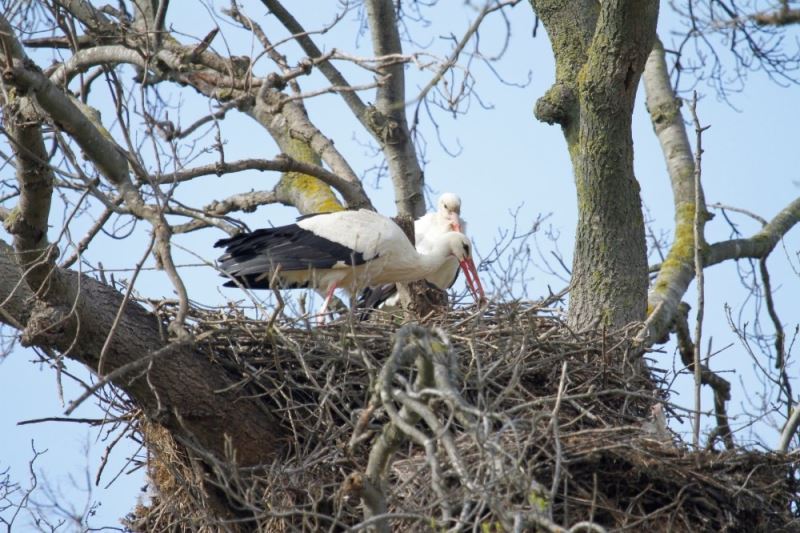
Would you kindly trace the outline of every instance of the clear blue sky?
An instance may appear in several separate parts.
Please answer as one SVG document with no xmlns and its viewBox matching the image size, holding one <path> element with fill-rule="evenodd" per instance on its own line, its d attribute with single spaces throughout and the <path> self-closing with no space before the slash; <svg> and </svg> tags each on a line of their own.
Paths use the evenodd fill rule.
<svg viewBox="0 0 800 533">
<path fill-rule="evenodd" d="M 499 83 L 488 69 L 475 61 L 472 69 L 481 103 L 473 97 L 467 113 L 453 119 L 440 112 L 437 116 L 445 146 L 460 153 L 455 158 L 444 152 L 426 118 L 425 176 L 434 201 L 439 192 L 455 191 L 463 198 L 463 213 L 479 254 L 489 252 L 498 233 L 512 224 L 510 212 L 521 206 L 518 222 L 523 228 L 542 214 L 550 214 L 546 224 L 560 235 L 558 246 L 570 265 L 576 210 L 571 168 L 560 129 L 537 122 L 532 115 L 534 103 L 552 83 L 554 67 L 550 49 L 542 27 L 536 39 L 530 38 L 534 18 L 527 3 L 521 3 L 510 14 L 513 34 L 509 50 L 497 70 L 506 81 L 523 85 L 531 74 L 531 83 L 521 88 Z M 800 106 L 796 105 L 799 87 L 782 88 L 758 73 L 751 73 L 744 92 L 730 96 L 738 111 L 718 99 L 713 88 L 700 84 L 699 116 L 710 127 L 704 137 L 703 177 L 707 201 L 745 207 L 768 219 L 800 193 L 800 151 L 797 146 Z M 111 525 L 133 507 L 144 481 L 142 472 L 122 476 L 108 489 L 103 488 L 137 449 L 125 440 L 113 454 L 99 487 L 92 485 L 106 434 L 78 424 L 56 423 L 16 426 L 19 420 L 63 415 L 64 408 L 57 401 L 55 372 L 29 363 L 35 356 L 20 348 L 0 364 L 0 472 L 10 466 L 13 479 L 25 483 L 32 439 L 39 450 L 49 450 L 36 464 L 54 488 L 60 489 L 70 503 L 80 507 L 86 499 L 73 485 L 85 486 L 86 464 L 90 472 L 93 499 L 103 503 L 91 524 Z M 736 311 L 747 299 L 732 264 L 713 267 L 707 272 L 705 337 L 713 336 L 714 347 L 735 344 L 712 361 L 712 368 L 732 370 L 724 376 L 734 384 L 731 414 L 739 413 L 744 389 L 756 394 L 761 386 L 753 379 L 752 364 L 725 321 L 722 305 L 729 304 Z M 378 209 L 387 214 L 394 213 L 390 184 L 385 179 L 377 190 L 367 171 L 377 163 L 363 143 L 368 140 L 336 96 L 322 96 L 306 103 L 312 118 L 348 158 L 357 173 L 366 174 L 369 191 Z M 644 107 L 644 95 L 641 91 L 636 103 L 634 130 L 636 171 L 655 230 L 672 232 L 672 199 L 662 155 Z M 797 321 L 798 278 L 786 258 L 787 253 L 797 269 L 800 230 L 795 230 L 770 261 L 777 306 L 790 332 Z M 272 158 L 278 151 L 263 130 L 249 119 L 232 114 L 222 125 L 228 162 L 243 157 Z M 236 192 L 269 188 L 275 181 L 273 174 L 242 174 L 220 178 L 210 177 L 181 188 L 182 201 L 198 206 Z M 101 260 L 107 269 L 128 268 L 144 252 L 146 236 L 141 231 L 128 241 L 97 240 L 87 254 L 92 262 Z M 443 47 L 442 37 L 458 33 L 470 22 L 467 9 L 433 9 L 431 26 L 415 34 L 416 41 Z M 238 296 L 217 290 L 218 278 L 210 268 L 187 267 L 184 272 L 192 300 L 213 305 Z M 371 54 L 367 35 L 358 36 L 354 13 L 323 39 L 362 57 Z M 178 15 L 174 5 L 170 25 L 200 39 L 213 27 L 202 9 L 186 10 Z M 212 230 L 176 237 L 176 242 L 209 261 L 218 254 L 210 245 L 222 234 Z M 252 227 L 289 222 L 295 214 L 291 209 L 269 206 L 243 217 Z M 145 272 L 136 287 L 146 296 L 169 297 L 172 291 L 162 272 Z M 560 281 L 532 267 L 527 292 L 533 298 L 564 286 Z M 208 103 L 185 90 L 179 94 L 184 106 L 184 126 L 208 112 Z M 486 54 L 499 50 L 501 29 L 496 16 L 480 35 Z M 251 55 L 249 39 L 223 24 L 223 32 L 235 54 Z M 709 242 L 729 237 L 729 229 L 719 215 L 707 227 Z M 671 347 L 656 356 L 660 368 L 680 367 Z M 691 405 L 690 380 L 681 380 L 675 401 Z M 326 12 L 300 14 L 301 21 L 309 27 L 331 18 Z M 410 95 L 428 76 L 409 67 Z M 675 22 L 665 15 L 659 31 L 668 48 L 672 40 L 667 27 Z M 88 402 L 73 417 L 102 417 Z M 284 33 L 262 18 L 268 33 L 276 40 Z M 738 216 L 745 236 L 758 226 Z M 64 382 L 67 403 L 81 392 Z M 62 214 L 54 211 L 51 222 L 55 233 L 61 226 Z M 775 438 L 763 424 L 757 430 L 771 443 Z M 258 2 L 250 2 L 252 15 L 264 13 Z M 226 52 L 220 36 L 213 44 L 222 53 Z M 183 263 L 197 263 L 197 259 L 181 253 Z M 86 377 L 79 365 L 70 364 L 67 368 Z M 540 233 L 540 242 L 547 253 L 549 241 Z M 316 78 L 300 82 L 312 89 Z M 194 163 L 213 161 L 213 154 Z M 694 305 L 693 291 L 685 299 Z M 82 229 L 75 229 L 74 238 L 80 238 Z M 261 74 L 267 62 L 260 61 Z M 710 406 L 710 394 L 703 401 Z"/>
</svg>

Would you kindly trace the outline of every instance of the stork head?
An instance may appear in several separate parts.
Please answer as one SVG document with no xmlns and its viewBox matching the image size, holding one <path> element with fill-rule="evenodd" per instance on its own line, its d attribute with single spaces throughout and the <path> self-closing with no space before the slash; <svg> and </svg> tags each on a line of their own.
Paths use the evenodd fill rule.
<svg viewBox="0 0 800 533">
<path fill-rule="evenodd" d="M 472 257 L 472 247 L 471 243 L 467 237 L 461 233 L 455 232 L 445 234 L 442 239 L 448 256 L 453 256 L 457 259 L 466 279 L 467 285 L 473 296 L 477 302 L 481 303 L 486 300 L 484 291 L 478 275 L 477 270 Z"/>
<path fill-rule="evenodd" d="M 450 222 L 451 230 L 457 232 L 462 232 L 460 215 L 461 205 L 461 200 L 459 196 L 453 193 L 443 193 L 438 200 L 438 212 Z"/>
</svg>

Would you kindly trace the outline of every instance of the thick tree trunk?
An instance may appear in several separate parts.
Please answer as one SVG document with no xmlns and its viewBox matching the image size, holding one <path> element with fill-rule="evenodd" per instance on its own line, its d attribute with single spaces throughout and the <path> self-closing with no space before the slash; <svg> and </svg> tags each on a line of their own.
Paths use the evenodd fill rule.
<svg viewBox="0 0 800 533">
<path fill-rule="evenodd" d="M 0 299 L 4 304 L 0 313 L 0 321 L 22 330 L 22 343 L 54 350 L 88 366 L 102 379 L 118 371 L 112 382 L 126 392 L 152 421 L 166 427 L 176 439 L 191 447 L 198 446 L 219 458 L 225 458 L 228 441 L 238 464 L 249 466 L 268 463 L 280 449 L 280 429 L 274 418 L 262 408 L 258 400 L 245 400 L 233 392 L 225 392 L 231 383 L 216 365 L 190 343 L 167 341 L 165 329 L 156 317 L 134 302 L 127 302 L 124 312 L 117 316 L 124 297 L 119 292 L 85 275 L 59 269 L 52 271 L 57 280 L 48 294 L 48 301 L 36 300 L 14 259 L 14 250 L 0 240 Z"/>
<path fill-rule="evenodd" d="M 568 145 L 576 182 L 579 217 L 576 238 L 568 320 L 572 328 L 583 329 L 604 325 L 616 328 L 645 318 L 647 297 L 647 269 L 645 235 L 639 188 L 633 172 L 632 110 L 639 79 L 655 36 L 658 2 L 654 0 L 586 1 L 567 3 L 550 0 L 533 0 L 533 6 L 550 35 L 556 59 L 556 84 L 537 102 L 536 115 L 541 121 L 561 124 Z"/>
</svg>

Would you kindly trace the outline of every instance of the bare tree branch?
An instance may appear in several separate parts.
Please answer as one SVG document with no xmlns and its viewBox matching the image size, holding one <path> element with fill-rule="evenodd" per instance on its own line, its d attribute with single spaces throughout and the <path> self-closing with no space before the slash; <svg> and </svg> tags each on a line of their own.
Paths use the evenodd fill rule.
<svg viewBox="0 0 800 533">
<path fill-rule="evenodd" d="M 797 403 L 792 411 L 791 415 L 784 427 L 782 431 L 777 449 L 778 452 L 786 453 L 792 440 L 795 436 L 797 431 L 798 425 L 800 425 L 800 403 Z"/>
<path fill-rule="evenodd" d="M 92 110 L 68 96 L 28 62 L 14 61 L 17 66 L 6 68 L 3 73 L 3 81 L 35 94 L 36 100 L 55 122 L 63 127 L 78 144 L 106 178 L 118 189 L 126 204 L 133 214 L 150 222 L 157 239 L 156 251 L 162 265 L 180 298 L 180 309 L 169 329 L 181 338 L 187 335 L 184 322 L 188 308 L 188 294 L 172 258 L 170 242 L 171 230 L 161 211 L 147 205 L 129 175 L 129 159 L 124 151 L 113 139 L 98 120 L 90 118 Z"/>
<path fill-rule="evenodd" d="M 66 61 L 58 66 L 49 76 L 51 81 L 58 86 L 67 86 L 74 76 L 88 70 L 92 67 L 100 65 L 107 65 L 112 66 L 119 63 L 127 63 L 145 68 L 149 65 L 147 60 L 140 51 L 120 45 L 107 45 L 82 49 L 78 51 Z"/>
<path fill-rule="evenodd" d="M 258 159 L 249 159 L 232 162 L 221 162 L 156 176 L 150 178 L 153 183 L 167 184 L 187 181 L 201 176 L 214 175 L 220 176 L 224 174 L 253 170 L 266 171 L 295 172 L 315 177 L 339 191 L 350 208 L 372 208 L 371 203 L 359 181 L 352 182 L 316 165 L 299 161 L 282 154 L 272 160 Z"/>
<path fill-rule="evenodd" d="M 74 253 L 69 257 L 61 262 L 59 266 L 60 268 L 65 269 L 69 268 L 80 256 L 87 248 L 96 235 L 101 231 L 111 216 L 114 212 L 114 208 L 107 207 L 99 217 L 92 227 L 80 241 L 75 248 Z M 122 203 L 121 197 L 116 200 L 115 205 L 117 206 Z"/>
<path fill-rule="evenodd" d="M 665 334 L 682 298 L 695 276 L 695 271 L 692 253 L 694 247 L 693 226 L 695 206 L 694 169 L 691 149 L 680 112 L 680 101 L 675 94 L 669 81 L 663 47 L 657 42 L 646 64 L 644 76 L 648 107 L 655 131 L 661 143 L 673 189 L 675 208 L 675 237 L 666 260 L 660 266 L 658 276 L 650 291 L 648 307 L 649 313 L 647 321 L 638 338 L 648 344 L 662 341 Z M 712 244 L 705 247 L 703 261 L 704 268 L 732 259 L 766 257 L 780 240 L 800 219 L 800 197 L 786 207 L 758 233 L 747 239 L 735 239 Z M 702 191 L 697 191 L 698 197 L 704 202 Z M 698 224 L 703 224 L 706 220 L 699 220 Z"/>
<path fill-rule="evenodd" d="M 358 178 L 348 164 L 331 143 L 309 120 L 300 102 L 291 102 L 276 92 L 264 92 L 270 87 L 258 80 L 239 81 L 235 75 L 235 67 L 216 55 L 206 51 L 197 54 L 189 47 L 180 46 L 171 40 L 165 40 L 166 49 L 157 51 L 157 57 L 171 70 L 167 73 L 183 83 L 189 83 L 205 95 L 219 98 L 225 87 L 246 90 L 261 87 L 261 96 L 271 94 L 269 105 L 261 98 L 256 98 L 254 107 L 250 115 L 269 130 L 283 151 L 296 160 L 304 160 L 308 163 L 319 164 L 302 147 L 303 140 L 337 173 L 354 183 L 358 182 Z M 64 80 L 68 72 L 78 71 L 103 61 L 130 62 L 144 68 L 149 68 L 149 63 L 142 53 L 118 46 L 105 46 L 96 52 L 89 50 L 79 52 L 72 60 L 56 71 L 56 79 Z M 334 196 L 326 193 L 319 185 L 312 187 L 295 187 L 297 172 L 292 171 L 284 176 L 282 187 L 287 192 L 286 197 L 304 213 L 327 211 L 340 208 Z M 191 69 L 185 69 L 185 57 L 193 57 L 214 71 Z M 240 95 L 235 97 L 241 103 L 240 107 L 247 112 L 246 98 Z M 302 72 L 302 68 L 294 74 L 288 72 L 286 80 Z"/>
<path fill-rule="evenodd" d="M 405 77 L 403 64 L 393 63 L 378 67 L 381 74 L 388 77 L 388 81 L 379 87 L 377 91 L 375 107 L 369 113 L 370 128 L 378 137 L 385 155 L 395 190 L 395 200 L 398 215 L 418 218 L 424 214 L 423 177 L 405 115 Z M 366 6 L 374 53 L 379 56 L 402 53 L 402 49 L 394 5 L 391 0 L 366 0 Z"/>
<path fill-rule="evenodd" d="M 49 164 L 41 128 L 42 119 L 30 98 L 18 98 L 15 106 L 7 106 L 5 116 L 8 134 L 16 159 L 15 171 L 20 193 L 16 209 L 4 218 L 4 227 L 13 234 L 18 263 L 26 270 L 26 282 L 36 291 L 45 289 L 44 285 L 54 261 L 54 257 L 49 248 L 47 233 L 53 187 L 55 177 Z M 24 62 L 28 60 L 9 23 L 4 17 L 0 16 L 0 38 L 3 54 L 10 54 L 6 61 Z"/>
<path fill-rule="evenodd" d="M 88 2 L 84 0 L 54 0 L 54 3 L 62 7 L 73 16 L 80 20 L 84 24 L 101 34 L 105 33 L 112 34 L 116 28 L 112 21 L 103 13 Z"/>
<path fill-rule="evenodd" d="M 655 132 L 660 142 L 673 192 L 673 201 L 675 209 L 675 222 L 674 239 L 667 256 L 661 265 L 648 297 L 648 319 L 639 337 L 651 344 L 665 335 L 683 297 L 695 274 L 694 256 L 695 240 L 695 227 L 702 237 L 706 216 L 696 218 L 695 213 L 698 209 L 705 214 L 705 206 L 696 206 L 697 199 L 704 203 L 703 191 L 695 188 L 695 163 L 680 109 L 681 101 L 675 94 L 670 82 L 663 47 L 657 38 L 646 63 L 643 77 L 647 98 L 647 106 Z"/>
<path fill-rule="evenodd" d="M 730 392 L 731 386 L 729 382 L 701 363 L 699 354 L 701 349 L 697 343 L 692 340 L 688 322 L 689 305 L 681 302 L 671 327 L 676 335 L 677 345 L 681 360 L 685 367 L 695 373 L 699 372 L 701 384 L 710 386 L 714 392 L 715 417 L 717 425 L 713 433 L 709 438 L 707 446 L 712 448 L 716 438 L 721 438 L 726 448 L 730 450 L 734 449 L 735 445 L 727 414 L 726 404 L 731 398 Z"/>
<path fill-rule="evenodd" d="M 130 179 L 128 160 L 119 146 L 113 141 L 108 133 L 99 129 L 69 97 L 32 66 L 15 61 L 15 66 L 4 70 L 3 81 L 18 87 L 24 91 L 33 93 L 37 102 L 57 124 L 61 125 L 81 147 L 86 154 L 97 166 L 101 173 L 119 189 L 130 209 L 143 219 L 154 214 L 147 207 Z"/>
<path fill-rule="evenodd" d="M 306 31 L 285 7 L 277 0 L 262 0 L 262 2 L 269 10 L 286 28 L 308 56 L 312 59 L 321 58 L 323 54 L 313 41 Z M 371 133 L 367 120 L 367 107 L 355 92 L 347 91 L 340 94 L 355 116 L 364 126 Z M 332 85 L 342 87 L 351 85 L 329 60 L 325 60 L 317 65 L 320 71 Z"/>
<path fill-rule="evenodd" d="M 800 23 L 800 9 L 791 9 L 784 3 L 781 8 L 771 11 L 764 11 L 755 13 L 749 16 L 750 18 L 760 25 L 769 26 L 782 26 Z"/>
<path fill-rule="evenodd" d="M 434 75 L 424 87 L 420 91 L 416 97 L 419 106 L 421 102 L 425 99 L 427 95 L 442 79 L 444 75 L 458 63 L 459 57 L 468 43 L 477 33 L 479 28 L 485 17 L 494 12 L 507 7 L 516 5 L 520 0 L 506 0 L 498 2 L 492 1 L 487 1 L 480 10 L 468 28 L 458 41 L 446 60 L 441 64 Z"/>
<path fill-rule="evenodd" d="M 800 196 L 783 209 L 765 226 L 757 233 L 748 238 L 742 239 L 734 239 L 713 244 L 709 247 L 706 258 L 706 266 L 711 266 L 730 259 L 755 258 L 762 258 L 768 256 L 780 241 L 800 220 Z"/>
<path fill-rule="evenodd" d="M 113 382 L 129 394 L 144 410 L 150 419 L 163 425 L 172 431 L 195 440 L 219 457 L 225 457 L 226 439 L 231 439 L 241 465 L 254 465 L 266 462 L 279 450 L 280 428 L 256 399 L 244 399 L 232 393 L 221 393 L 229 384 L 216 365 L 190 343 L 180 342 L 171 345 L 170 353 L 153 359 L 150 370 L 120 377 Z M 26 324 L 22 339 L 24 344 L 59 350 L 67 356 L 96 369 L 98 360 L 123 298 L 117 291 L 89 277 L 68 271 L 58 271 L 70 292 L 53 296 L 52 303 L 32 305 L 32 293 L 20 281 L 22 274 L 14 261 L 11 248 L 0 240 L 0 321 L 13 325 Z M 157 353 L 168 345 L 162 334 L 158 319 L 135 302 L 129 302 L 119 320 L 107 351 L 104 372 L 108 373 Z"/>
</svg>

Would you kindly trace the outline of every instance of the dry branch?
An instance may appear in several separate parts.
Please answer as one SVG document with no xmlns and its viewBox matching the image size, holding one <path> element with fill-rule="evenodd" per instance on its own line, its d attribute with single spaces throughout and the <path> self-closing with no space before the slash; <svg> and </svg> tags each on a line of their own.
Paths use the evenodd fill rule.
<svg viewBox="0 0 800 533">
<path fill-rule="evenodd" d="M 708 218 L 703 191 L 695 187 L 695 164 L 680 108 L 682 103 L 673 90 L 667 70 L 663 46 L 657 41 L 647 61 L 643 78 L 647 94 L 647 104 L 655 132 L 661 144 L 672 186 L 675 211 L 675 224 L 674 239 L 667 257 L 659 266 L 658 275 L 651 288 L 648 300 L 648 318 L 637 338 L 646 346 L 665 341 L 664 336 L 678 311 L 679 304 L 696 274 L 694 251 L 696 246 L 694 230 L 699 228 L 699 236 L 704 239 L 703 227 Z M 787 206 L 758 232 L 749 238 L 729 240 L 703 245 L 701 261 L 704 269 L 724 261 L 734 259 L 767 257 L 782 238 L 800 219 L 800 197 Z"/>
<path fill-rule="evenodd" d="M 267 171 L 294 172 L 316 177 L 328 185 L 340 192 L 350 208 L 372 208 L 371 203 L 364 190 L 359 180 L 354 181 L 337 175 L 320 166 L 296 160 L 283 153 L 271 160 L 261 159 L 249 159 L 232 162 L 220 162 L 152 177 L 150 181 L 154 183 L 167 184 L 188 181 L 198 177 L 212 175 L 221 176 L 226 174 L 250 170 Z"/>
<path fill-rule="evenodd" d="M 381 75 L 387 78 L 387 82 L 377 88 L 375 107 L 368 109 L 367 118 L 369 128 L 379 141 L 383 150 L 394 187 L 394 196 L 398 215 L 418 218 L 424 214 L 423 177 L 405 114 L 405 65 L 401 63 L 381 64 L 378 69 Z M 402 48 L 394 4 L 391 0 L 366 0 L 367 18 L 375 56 L 385 56 L 402 53 Z"/>
</svg>

